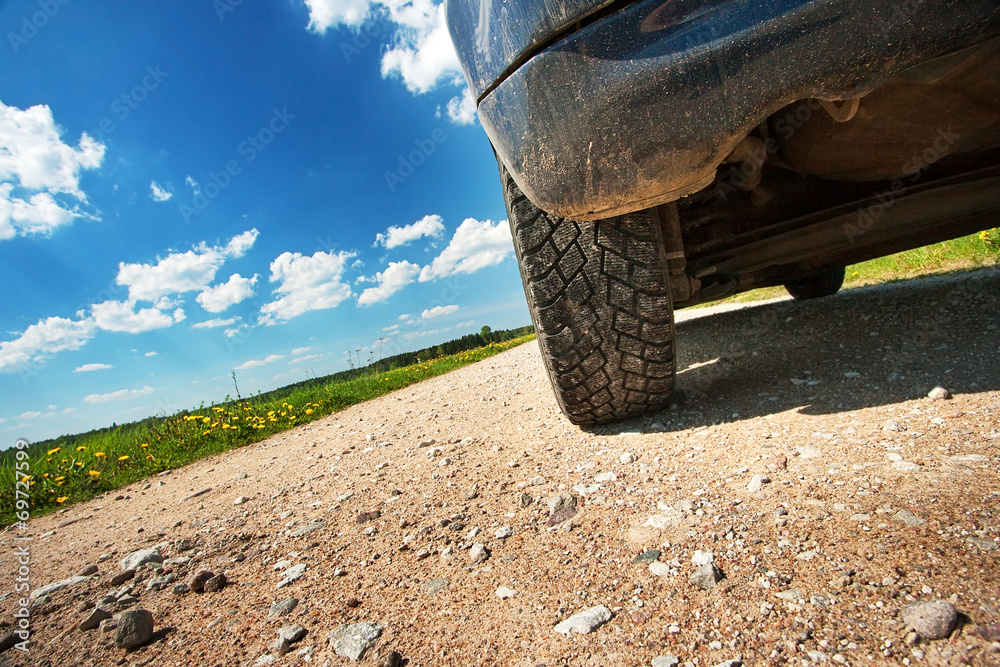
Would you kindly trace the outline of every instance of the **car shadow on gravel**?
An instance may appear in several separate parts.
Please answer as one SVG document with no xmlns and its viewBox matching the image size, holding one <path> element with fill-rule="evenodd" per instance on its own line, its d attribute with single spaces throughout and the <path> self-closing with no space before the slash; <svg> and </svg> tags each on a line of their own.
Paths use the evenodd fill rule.
<svg viewBox="0 0 1000 667">
<path fill-rule="evenodd" d="M 938 384 L 955 394 L 1000 390 L 1000 268 L 993 267 L 957 275 L 913 279 L 908 281 L 845 290 L 834 296 L 810 301 L 774 301 L 725 312 L 707 312 L 677 323 L 678 352 L 675 408 L 593 430 L 605 434 L 640 429 L 658 423 L 670 430 L 740 420 L 792 410 L 814 415 L 841 413 L 922 398 Z"/>
</svg>

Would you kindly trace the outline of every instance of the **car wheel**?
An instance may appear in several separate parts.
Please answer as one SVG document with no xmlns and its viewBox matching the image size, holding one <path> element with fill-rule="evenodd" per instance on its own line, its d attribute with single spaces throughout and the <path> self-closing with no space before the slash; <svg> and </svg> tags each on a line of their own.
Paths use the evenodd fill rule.
<svg viewBox="0 0 1000 667">
<path fill-rule="evenodd" d="M 784 286 L 790 295 L 796 300 L 806 300 L 830 296 L 837 293 L 842 286 L 845 278 L 846 271 L 845 267 L 831 267 L 808 276 L 803 277 L 785 284 Z"/>
<path fill-rule="evenodd" d="M 561 218 L 538 209 L 525 197 L 501 164 L 500 171 L 511 230 L 526 297 L 546 369 L 560 408 L 575 425 L 590 425 L 613 421 L 665 406 L 672 394 L 674 379 L 674 331 L 671 295 L 657 214 L 652 209 L 598 221 L 582 222 Z"/>
</svg>

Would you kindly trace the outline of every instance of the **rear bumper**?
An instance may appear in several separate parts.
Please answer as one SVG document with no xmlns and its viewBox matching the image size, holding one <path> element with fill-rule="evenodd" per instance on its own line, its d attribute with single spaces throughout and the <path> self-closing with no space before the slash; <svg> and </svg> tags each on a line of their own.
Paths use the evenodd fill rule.
<svg viewBox="0 0 1000 667">
<path fill-rule="evenodd" d="M 677 199 L 710 184 L 716 168 L 744 135 L 775 111 L 796 100 L 811 98 L 837 100 L 864 94 L 906 67 L 971 46 L 1000 34 L 1000 8 L 994 0 L 908 0 L 781 0 L 717 4 L 708 10 L 700 2 L 698 15 L 677 18 L 678 1 L 643 0 L 579 31 L 533 56 L 480 100 L 479 117 L 498 154 L 521 189 L 540 208 L 570 218 L 585 220 L 608 217 Z"/>
</svg>

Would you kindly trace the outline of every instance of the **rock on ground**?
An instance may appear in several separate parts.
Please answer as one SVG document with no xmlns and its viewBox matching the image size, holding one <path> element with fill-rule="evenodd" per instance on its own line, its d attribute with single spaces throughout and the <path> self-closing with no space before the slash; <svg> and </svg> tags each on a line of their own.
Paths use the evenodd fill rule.
<svg viewBox="0 0 1000 667">
<path fill-rule="evenodd" d="M 375 643 L 381 635 L 383 629 L 379 624 L 365 622 L 352 624 L 342 625 L 327 634 L 327 638 L 331 647 L 336 654 L 354 661 L 360 660 L 364 655 Z"/>
<path fill-rule="evenodd" d="M 115 643 L 118 648 L 129 649 L 143 645 L 150 640 L 153 634 L 154 621 L 152 613 L 144 609 L 130 609 L 121 613 L 117 620 Z"/>
<path fill-rule="evenodd" d="M 947 601 L 941 600 L 926 601 L 914 603 L 903 608 L 900 615 L 904 623 L 915 631 L 922 637 L 933 640 L 943 639 L 949 636 L 957 623 L 958 615 L 954 605 Z"/>
<path fill-rule="evenodd" d="M 586 634 L 592 632 L 610 620 L 613 616 L 612 612 L 604 605 L 598 605 L 581 612 L 580 612 L 561 622 L 555 626 L 555 631 L 561 633 L 568 635 L 574 632 L 581 634 Z"/>
</svg>

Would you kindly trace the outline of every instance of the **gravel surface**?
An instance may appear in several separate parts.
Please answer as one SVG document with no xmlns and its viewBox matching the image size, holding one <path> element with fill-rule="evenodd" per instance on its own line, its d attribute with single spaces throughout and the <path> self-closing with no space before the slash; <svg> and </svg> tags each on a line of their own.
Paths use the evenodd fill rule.
<svg viewBox="0 0 1000 667">
<path fill-rule="evenodd" d="M 457 665 L 799 665 L 1000 665 L 1000 271 L 988 270 L 965 276 L 854 290 L 813 302 L 775 301 L 723 312 L 680 312 L 677 405 L 642 419 L 590 430 L 573 427 L 558 412 L 535 345 L 528 345 L 316 422 L 30 522 L 30 588 L 60 583 L 32 597 L 30 652 L 8 647 L 0 656 L 9 665 L 347 665 Z M 7 648 L 18 596 L 13 594 L 18 532 L 0 532 L 0 648 Z M 949 398 L 928 397 L 940 385 Z"/>
</svg>

